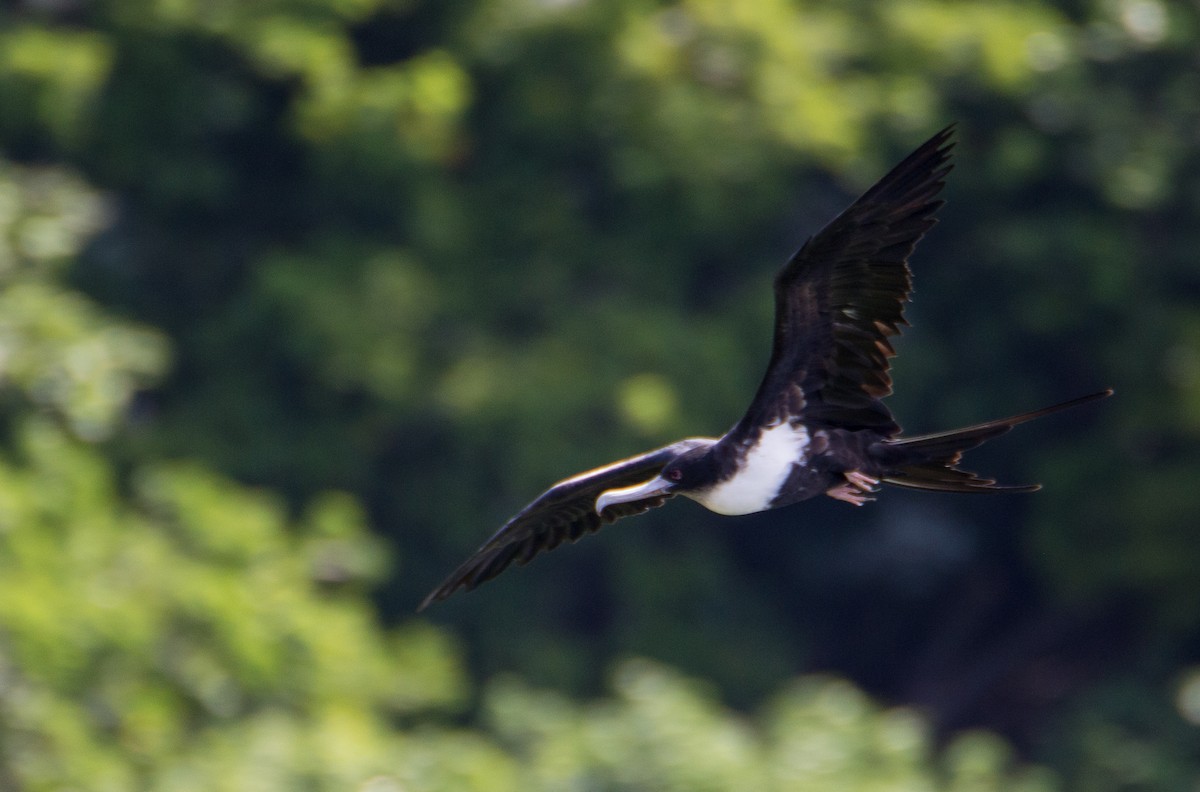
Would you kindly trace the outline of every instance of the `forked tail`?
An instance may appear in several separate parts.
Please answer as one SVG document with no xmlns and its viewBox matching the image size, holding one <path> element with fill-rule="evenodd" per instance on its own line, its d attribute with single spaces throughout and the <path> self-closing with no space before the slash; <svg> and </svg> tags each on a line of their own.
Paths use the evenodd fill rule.
<svg viewBox="0 0 1200 792">
<path fill-rule="evenodd" d="M 973 473 L 957 467 L 963 453 L 993 438 L 1006 433 L 1019 424 L 1056 412 L 1110 396 L 1112 388 L 1026 413 L 955 430 L 910 437 L 901 437 L 886 441 L 884 454 L 887 470 L 880 480 L 902 487 L 931 491 L 975 493 L 1028 492 L 1040 489 L 1040 484 L 1011 486 L 997 485 L 994 480 L 982 478 Z"/>
</svg>

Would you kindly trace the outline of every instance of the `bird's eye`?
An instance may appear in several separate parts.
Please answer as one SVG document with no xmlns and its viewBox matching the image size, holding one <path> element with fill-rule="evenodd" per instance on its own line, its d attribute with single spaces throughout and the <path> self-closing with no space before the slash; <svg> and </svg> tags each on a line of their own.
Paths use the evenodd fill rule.
<svg viewBox="0 0 1200 792">
<path fill-rule="evenodd" d="M 664 472 L 664 477 L 671 481 L 676 482 L 680 481 L 682 477 L 682 471 L 676 467 L 675 469 L 671 469 Z"/>
</svg>

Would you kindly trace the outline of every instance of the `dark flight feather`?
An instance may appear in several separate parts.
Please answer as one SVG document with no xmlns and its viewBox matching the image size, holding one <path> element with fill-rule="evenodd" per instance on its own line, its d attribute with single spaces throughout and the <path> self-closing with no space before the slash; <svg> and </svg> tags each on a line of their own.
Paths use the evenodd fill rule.
<svg viewBox="0 0 1200 792">
<path fill-rule="evenodd" d="M 778 274 L 775 284 L 775 327 L 772 353 L 767 371 L 749 410 L 731 435 L 736 440 L 786 416 L 804 415 L 805 422 L 854 429 L 872 429 L 891 436 L 900 429 L 881 400 L 892 392 L 888 358 L 896 354 L 889 340 L 906 323 L 902 312 L 911 290 L 911 274 L 906 260 L 919 240 L 936 223 L 932 215 L 943 202 L 937 198 L 948 172 L 953 124 L 918 148 L 816 235 L 808 240 Z"/>
<path fill-rule="evenodd" d="M 689 438 L 621 461 L 585 472 L 556 483 L 512 518 L 422 601 L 419 611 L 436 601 L 444 600 L 460 588 L 470 590 L 498 575 L 512 563 L 523 565 L 540 553 L 554 549 L 565 541 L 573 542 L 611 522 L 661 506 L 670 496 L 664 495 L 612 506 L 599 515 L 595 512 L 595 500 L 604 491 L 640 483 L 658 474 L 671 459 L 689 449 L 716 441 L 708 438 Z"/>
</svg>

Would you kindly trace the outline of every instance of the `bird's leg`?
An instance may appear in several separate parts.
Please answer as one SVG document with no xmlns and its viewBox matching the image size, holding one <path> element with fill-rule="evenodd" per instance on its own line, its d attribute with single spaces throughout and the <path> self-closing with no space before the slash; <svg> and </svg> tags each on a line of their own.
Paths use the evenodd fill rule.
<svg viewBox="0 0 1200 792">
<path fill-rule="evenodd" d="M 868 494 L 874 492 L 879 483 L 879 479 L 867 475 L 857 470 L 843 472 L 845 481 L 827 490 L 825 494 L 835 499 L 850 503 L 856 506 L 860 506 L 875 499 Z"/>
</svg>

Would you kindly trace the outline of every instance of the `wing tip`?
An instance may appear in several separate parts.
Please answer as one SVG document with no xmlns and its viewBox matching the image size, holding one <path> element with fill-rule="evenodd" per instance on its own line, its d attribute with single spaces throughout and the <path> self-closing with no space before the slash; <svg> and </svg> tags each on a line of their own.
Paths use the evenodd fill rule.
<svg viewBox="0 0 1200 792">
<path fill-rule="evenodd" d="M 443 593 L 441 587 L 439 587 L 426 596 L 418 605 L 415 610 L 416 613 L 420 613 L 427 609 L 432 603 L 441 601 L 448 597 L 453 592 Z"/>
<path fill-rule="evenodd" d="M 448 577 L 428 594 L 422 600 L 416 609 L 416 613 L 421 613 L 434 603 L 444 601 L 461 589 L 469 591 L 476 587 L 481 581 L 472 581 L 470 576 L 457 569 L 453 574 Z"/>
<path fill-rule="evenodd" d="M 927 150 L 931 149 L 936 150 L 938 154 L 947 155 L 958 144 L 954 138 L 958 130 L 958 121 L 953 121 L 930 137 L 925 143 L 918 147 L 917 151 Z M 947 171 L 948 169 L 953 166 L 948 166 Z"/>
<path fill-rule="evenodd" d="M 855 204 L 879 202 L 919 207 L 918 213 L 932 219 L 933 215 L 943 202 L 936 197 L 945 186 L 945 179 L 955 166 L 951 160 L 952 151 L 958 143 L 952 138 L 957 130 L 957 122 L 952 122 L 929 138 L 910 153 L 861 196 Z"/>
</svg>

